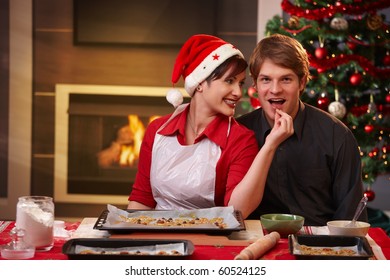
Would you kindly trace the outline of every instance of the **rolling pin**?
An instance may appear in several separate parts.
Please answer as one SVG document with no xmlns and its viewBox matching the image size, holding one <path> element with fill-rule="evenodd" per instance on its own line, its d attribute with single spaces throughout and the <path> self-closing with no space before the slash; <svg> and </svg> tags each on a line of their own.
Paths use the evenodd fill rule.
<svg viewBox="0 0 390 280">
<path fill-rule="evenodd" d="M 253 243 L 242 250 L 235 258 L 235 260 L 256 260 L 260 258 L 262 256 L 268 251 L 275 246 L 280 239 L 280 234 L 277 232 L 272 232 L 260 238 Z"/>
</svg>

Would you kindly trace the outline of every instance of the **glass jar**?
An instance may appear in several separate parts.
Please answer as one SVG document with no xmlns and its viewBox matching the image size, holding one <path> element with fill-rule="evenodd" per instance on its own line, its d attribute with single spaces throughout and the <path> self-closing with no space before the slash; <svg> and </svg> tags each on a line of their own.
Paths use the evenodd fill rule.
<svg viewBox="0 0 390 280">
<path fill-rule="evenodd" d="M 22 196 L 24 197 L 19 197 L 17 205 L 16 226 L 17 229 L 23 229 L 25 233 L 24 240 L 28 245 L 34 246 L 36 251 L 48 251 L 53 247 L 54 239 L 53 233 L 54 215 L 54 205 L 52 197 L 42 196 Z"/>
</svg>

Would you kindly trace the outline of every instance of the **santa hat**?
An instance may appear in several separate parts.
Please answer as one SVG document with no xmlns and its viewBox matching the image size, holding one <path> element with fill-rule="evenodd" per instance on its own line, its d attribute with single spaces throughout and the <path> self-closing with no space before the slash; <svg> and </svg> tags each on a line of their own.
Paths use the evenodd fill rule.
<svg viewBox="0 0 390 280">
<path fill-rule="evenodd" d="M 191 97 L 194 94 L 196 87 L 202 82 L 221 64 L 232 56 L 238 55 L 244 58 L 243 54 L 234 46 L 219 38 L 214 36 L 203 34 L 199 34 L 191 37 L 184 43 L 176 59 L 172 75 L 172 81 L 173 85 L 179 81 L 181 75 L 184 80 L 184 88 Z M 181 104 L 183 98 L 181 94 L 178 90 L 170 90 L 167 95 L 167 100 L 176 107 Z"/>
</svg>

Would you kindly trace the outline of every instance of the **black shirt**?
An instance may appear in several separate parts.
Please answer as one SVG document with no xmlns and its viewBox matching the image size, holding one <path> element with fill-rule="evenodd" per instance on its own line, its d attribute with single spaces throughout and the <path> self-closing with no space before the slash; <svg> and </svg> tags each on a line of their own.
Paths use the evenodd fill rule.
<svg viewBox="0 0 390 280">
<path fill-rule="evenodd" d="M 301 102 L 299 111 L 294 121 L 294 134 L 280 145 L 276 152 L 268 174 L 263 200 L 258 207 L 248 218 L 259 219 L 261 214 L 270 213 L 288 213 L 305 216 L 305 225 L 319 226 L 326 225 L 327 221 L 336 219 L 343 220 L 352 219 L 356 208 L 363 195 L 363 187 L 361 175 L 361 159 L 356 139 L 348 127 L 335 117 L 317 108 Z M 263 146 L 266 137 L 271 129 L 264 115 L 263 110 L 260 108 L 236 119 L 241 123 L 255 132 L 259 147 Z M 365 210 L 359 219 L 367 222 L 367 214 Z"/>
</svg>

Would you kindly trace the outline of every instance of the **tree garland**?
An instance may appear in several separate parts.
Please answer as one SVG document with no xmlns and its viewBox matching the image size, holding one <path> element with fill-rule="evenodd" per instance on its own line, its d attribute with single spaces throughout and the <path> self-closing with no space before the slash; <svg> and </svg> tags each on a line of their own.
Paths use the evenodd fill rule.
<svg viewBox="0 0 390 280">
<path fill-rule="evenodd" d="M 390 69 L 381 69 L 376 67 L 366 58 L 362 56 L 358 55 L 352 55 L 342 54 L 325 60 L 319 59 L 308 53 L 310 61 L 310 65 L 316 68 L 319 68 L 323 70 L 334 68 L 342 64 L 345 64 L 354 61 L 358 62 L 361 67 L 366 71 L 373 76 L 380 78 L 386 78 L 390 76 Z"/>
<path fill-rule="evenodd" d="M 362 5 L 344 4 L 338 2 L 334 5 L 328 5 L 328 7 L 323 7 L 316 9 L 309 9 L 298 7 L 291 3 L 287 0 L 283 0 L 281 5 L 283 10 L 291 15 L 295 15 L 299 17 L 302 17 L 313 20 L 318 20 L 333 17 L 337 13 L 349 14 L 350 15 L 362 14 L 370 10 L 377 10 L 386 8 L 390 6 L 390 5 L 388 0 L 381 0 L 373 2 L 366 3 Z"/>
<path fill-rule="evenodd" d="M 350 35 L 349 34 L 348 39 L 350 42 L 364 46 L 382 46 L 387 44 L 390 43 L 390 40 L 385 40 L 379 44 L 377 43 L 367 43 L 361 40 L 359 40 Z"/>
</svg>

